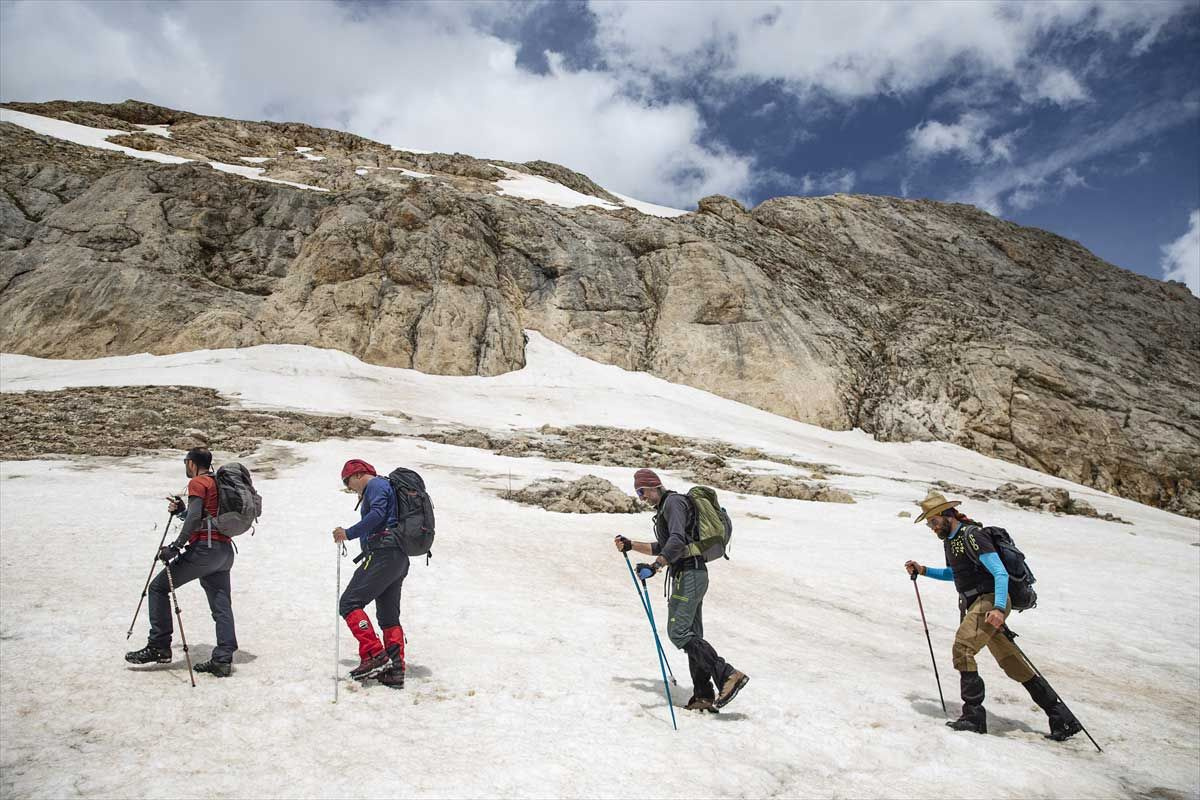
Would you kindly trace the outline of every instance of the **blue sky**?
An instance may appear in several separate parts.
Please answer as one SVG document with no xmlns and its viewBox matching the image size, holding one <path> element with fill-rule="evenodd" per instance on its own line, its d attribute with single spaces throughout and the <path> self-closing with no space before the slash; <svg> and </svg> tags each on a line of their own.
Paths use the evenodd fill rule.
<svg viewBox="0 0 1200 800">
<path fill-rule="evenodd" d="M 612 190 L 687 208 L 708 193 L 730 194 L 751 205 L 775 195 L 845 191 L 969 202 L 1008 219 L 1067 235 L 1117 265 L 1153 276 L 1183 280 L 1200 292 L 1200 2 L 850 2 L 635 2 L 396 3 L 323 0 L 265 2 L 93 3 L 0 0 L 0 99 L 14 100 L 139 98 L 203 113 L 305 122 L 341 128 L 395 144 L 519 160 L 546 158 L 581 170 Z"/>
</svg>

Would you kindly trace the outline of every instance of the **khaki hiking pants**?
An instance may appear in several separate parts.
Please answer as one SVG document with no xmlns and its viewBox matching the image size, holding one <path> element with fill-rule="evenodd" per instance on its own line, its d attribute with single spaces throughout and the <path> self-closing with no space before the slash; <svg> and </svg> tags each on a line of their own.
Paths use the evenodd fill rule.
<svg viewBox="0 0 1200 800">
<path fill-rule="evenodd" d="M 1036 677 L 1034 672 L 1009 639 L 998 629 L 987 623 L 985 617 L 994 607 L 994 594 L 980 595 L 963 614 L 960 625 L 956 633 L 952 653 L 953 667 L 960 672 L 977 672 L 976 655 L 986 646 L 1008 677 L 1022 684 Z M 1010 608 L 1005 610 L 1005 618 L 1012 612 Z"/>
</svg>

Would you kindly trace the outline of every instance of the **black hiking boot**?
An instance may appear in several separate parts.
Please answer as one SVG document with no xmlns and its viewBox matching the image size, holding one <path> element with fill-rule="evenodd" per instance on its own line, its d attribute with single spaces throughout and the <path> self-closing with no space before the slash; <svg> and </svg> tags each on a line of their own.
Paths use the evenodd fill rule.
<svg viewBox="0 0 1200 800">
<path fill-rule="evenodd" d="M 986 712 L 982 706 L 970 706 L 964 705 L 962 715 L 958 720 L 948 721 L 945 724 L 952 729 L 958 731 L 968 731 L 983 734 L 987 734 Z"/>
<path fill-rule="evenodd" d="M 1034 701 L 1046 712 L 1051 730 L 1045 737 L 1055 741 L 1064 741 L 1082 731 L 1082 725 L 1045 680 L 1041 677 L 1036 677 L 1023 684 Z"/>
<path fill-rule="evenodd" d="M 135 664 L 147 664 L 154 663 L 164 664 L 172 662 L 172 651 L 168 648 L 159 648 L 149 644 L 140 650 L 125 653 L 125 660 L 130 663 Z"/>
<path fill-rule="evenodd" d="M 983 702 L 985 698 L 985 684 L 977 672 L 960 672 L 960 690 L 963 703 L 961 717 L 957 720 L 945 722 L 947 726 L 954 730 L 961 731 L 969 731 L 982 734 L 987 734 L 986 712 L 983 706 Z"/>
<path fill-rule="evenodd" d="M 380 684 L 395 689 L 403 689 L 405 681 L 405 670 L 402 666 L 398 666 L 393 664 L 378 674 L 377 679 Z"/>
<path fill-rule="evenodd" d="M 740 671 L 734 670 L 724 682 L 720 693 L 714 703 L 715 707 L 719 709 L 722 708 L 734 699 L 741 690 L 749 682 L 749 677 Z"/>
<path fill-rule="evenodd" d="M 719 713 L 718 709 L 715 707 L 713 699 L 708 697 L 698 697 L 693 695 L 689 700 L 685 706 L 685 710 L 694 711 L 706 711 L 714 714 Z"/>
<path fill-rule="evenodd" d="M 390 665 L 390 659 L 385 651 L 381 651 L 373 656 L 369 656 L 361 660 L 359 665 L 348 673 L 350 677 L 357 680 L 362 680 L 370 677 L 384 668 Z"/>
<path fill-rule="evenodd" d="M 232 670 L 231 663 L 223 662 L 217 662 L 210 660 L 197 664 L 194 668 L 194 672 L 207 673 L 211 674 L 215 677 L 230 677 Z"/>
</svg>

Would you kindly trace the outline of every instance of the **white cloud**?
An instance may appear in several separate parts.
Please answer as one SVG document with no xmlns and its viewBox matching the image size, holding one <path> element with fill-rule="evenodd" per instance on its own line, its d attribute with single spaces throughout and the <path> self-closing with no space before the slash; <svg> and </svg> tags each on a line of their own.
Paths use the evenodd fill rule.
<svg viewBox="0 0 1200 800">
<path fill-rule="evenodd" d="M 619 77 L 601 71 L 569 70 L 552 54 L 549 74 L 534 74 L 516 66 L 516 46 L 477 29 L 466 4 L 358 7 L 322 0 L 233 5 L 204 2 L 161 4 L 92 4 L 65 1 L 2 3 L 3 45 L 0 49 L 0 96 L 7 100 L 90 99 L 112 102 L 132 97 L 192 111 L 244 118 L 293 120 L 345 130 L 396 145 L 514 160 L 548 159 L 586 173 L 603 185 L 637 198 L 689 208 L 706 193 L 746 194 L 754 178 L 754 158 L 702 143 L 705 126 L 698 109 L 689 102 L 649 102 L 628 95 Z"/>
<path fill-rule="evenodd" d="M 1172 280 L 1184 283 L 1193 294 L 1200 297 L 1200 208 L 1190 213 L 1188 230 L 1177 239 L 1162 247 L 1163 256 L 1161 264 L 1164 280 Z"/>
<path fill-rule="evenodd" d="M 1067 107 L 1090 100 L 1090 95 L 1071 71 L 1061 67 L 1052 67 L 1045 70 L 1036 80 L 1031 90 L 1025 92 L 1022 97 L 1028 101 L 1045 100 L 1063 107 Z"/>
<path fill-rule="evenodd" d="M 841 169 L 819 174 L 806 174 L 800 180 L 799 186 L 801 194 L 808 195 L 820 193 L 849 193 L 854 187 L 857 181 L 857 176 L 855 171 L 851 169 Z"/>
<path fill-rule="evenodd" d="M 988 116 L 977 112 L 964 112 L 957 122 L 949 124 L 934 120 L 922 122 L 908 132 L 908 150 L 910 155 L 919 160 L 930 159 L 946 155 L 956 155 L 969 162 L 977 164 L 1013 160 L 1013 143 L 1022 131 L 1014 130 L 997 137 L 988 137 L 988 130 L 992 123 Z"/>
<path fill-rule="evenodd" d="M 1062 171 L 1059 177 L 1060 185 L 1066 189 L 1083 187 L 1084 188 L 1090 188 L 1084 176 L 1080 175 L 1074 167 L 1068 167 Z"/>
<path fill-rule="evenodd" d="M 998 0 L 973 2 L 781 3 L 745 0 L 735 3 L 678 0 L 674 2 L 592 3 L 607 60 L 634 72 L 678 80 L 690 79 L 700 68 L 726 80 L 782 81 L 799 95 L 815 91 L 843 100 L 915 91 L 952 76 L 1031 86 L 1036 96 L 1064 104 L 1086 99 L 1086 90 L 1069 71 L 1044 66 L 1041 50 L 1048 40 L 1059 47 L 1094 36 L 1135 37 L 1134 52 L 1145 52 L 1167 21 L 1188 8 L 1188 0 L 1125 3 L 1100 1 L 1015 3 Z"/>
<path fill-rule="evenodd" d="M 1008 206 L 1022 211 L 1040 202 L 1049 187 L 1068 184 L 1080 177 L 1078 171 L 1065 172 L 1070 168 L 1079 166 L 1094 158 L 1118 152 L 1158 133 L 1200 115 L 1200 95 L 1194 94 L 1182 100 L 1159 101 L 1126 114 L 1104 128 L 1077 137 L 1035 158 L 1010 164 L 994 165 L 979 172 L 965 189 L 955 193 L 954 199 L 973 204 L 994 214 L 1001 214 Z"/>
</svg>

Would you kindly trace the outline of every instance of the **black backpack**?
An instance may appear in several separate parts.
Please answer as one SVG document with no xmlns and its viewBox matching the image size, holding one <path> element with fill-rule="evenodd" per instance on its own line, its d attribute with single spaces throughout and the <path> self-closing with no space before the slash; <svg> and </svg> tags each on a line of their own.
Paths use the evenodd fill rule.
<svg viewBox="0 0 1200 800">
<path fill-rule="evenodd" d="M 984 527 L 969 526 L 963 529 L 965 534 L 973 527 L 991 539 L 997 553 L 1009 576 L 1008 588 L 1012 609 L 1020 612 L 1037 606 L 1037 594 L 1032 586 L 1037 580 L 1027 562 L 1024 554 L 1017 546 L 1009 533 L 1003 528 L 990 526 Z M 969 557 L 978 565 L 980 557 L 968 545 L 965 549 Z"/>
<path fill-rule="evenodd" d="M 249 470 L 240 463 L 232 462 L 219 468 L 213 477 L 218 493 L 218 512 L 215 518 L 209 518 L 218 533 L 231 537 L 239 536 L 249 529 L 253 536 L 253 527 L 262 512 L 262 499 L 254 488 Z"/>
<path fill-rule="evenodd" d="M 435 535 L 435 520 L 432 503 L 422 478 L 417 472 L 404 468 L 396 468 L 387 478 L 396 496 L 399 522 L 397 533 L 407 555 L 411 557 L 425 555 L 428 561 L 432 557 L 431 549 Z"/>
</svg>

